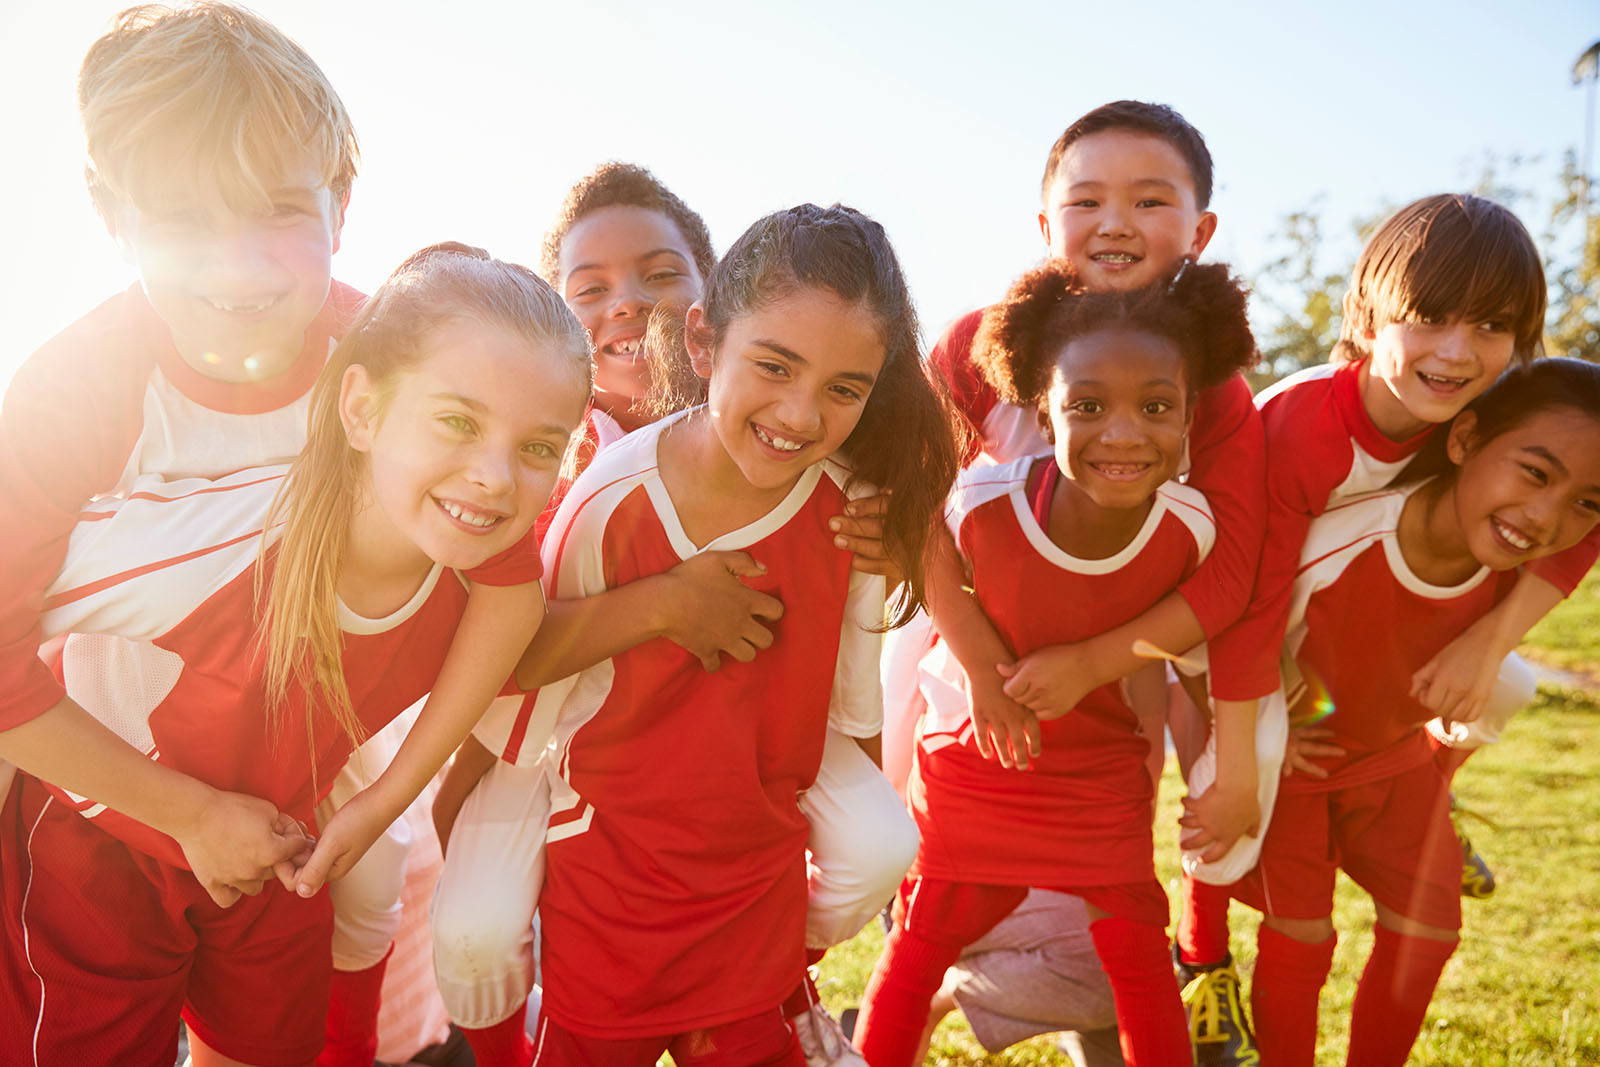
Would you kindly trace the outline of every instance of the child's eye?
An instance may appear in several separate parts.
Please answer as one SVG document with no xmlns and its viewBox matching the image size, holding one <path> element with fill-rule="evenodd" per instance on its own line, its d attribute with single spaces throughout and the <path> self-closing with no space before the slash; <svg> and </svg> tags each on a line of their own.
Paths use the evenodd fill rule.
<svg viewBox="0 0 1600 1067">
<path fill-rule="evenodd" d="M 1548 480 L 1548 475 L 1542 468 L 1528 464 L 1521 464 L 1522 469 L 1532 482 L 1538 485 L 1544 485 Z"/>
<path fill-rule="evenodd" d="M 774 361 L 757 359 L 752 361 L 756 367 L 764 373 L 777 377 L 787 376 L 787 368 L 782 364 Z"/>
<path fill-rule="evenodd" d="M 1070 403 L 1067 407 L 1068 412 L 1084 415 L 1097 415 L 1103 412 L 1104 408 L 1099 400 L 1085 399 Z"/>
<path fill-rule="evenodd" d="M 1488 332 L 1497 333 L 1506 333 L 1511 332 L 1511 327 L 1510 323 L 1504 320 L 1496 319 L 1490 319 L 1479 324 L 1479 328 Z"/>
<path fill-rule="evenodd" d="M 560 457 L 560 453 L 551 443 L 540 441 L 526 443 L 523 448 L 524 453 L 534 458 L 541 459 L 551 459 Z"/>
<path fill-rule="evenodd" d="M 1161 207 L 1166 206 L 1166 201 L 1156 198 L 1145 198 L 1137 201 L 1137 206 L 1142 208 L 1149 207 Z"/>
<path fill-rule="evenodd" d="M 1143 407 L 1144 414 L 1151 416 L 1158 416 L 1163 415 L 1171 411 L 1175 406 L 1172 402 L 1165 400 L 1152 400 L 1146 402 Z"/>
<path fill-rule="evenodd" d="M 583 287 L 571 294 L 570 299 L 579 300 L 599 295 L 604 292 L 604 286 L 597 284 L 592 284 Z"/>
<path fill-rule="evenodd" d="M 454 432 L 461 433 L 470 433 L 474 427 L 472 422 L 468 417 L 458 414 L 451 413 L 439 416 L 436 420 Z"/>
<path fill-rule="evenodd" d="M 1578 508 L 1588 512 L 1592 515 L 1600 516 L 1600 500 L 1593 498 L 1584 497 L 1579 499 L 1576 503 Z"/>
<path fill-rule="evenodd" d="M 650 282 L 671 281 L 684 276 L 682 272 L 670 269 L 663 269 L 651 273 L 647 276 L 646 280 Z"/>
<path fill-rule="evenodd" d="M 839 397 L 853 403 L 858 403 L 864 400 L 864 396 L 855 389 L 847 385 L 833 385 L 829 388 Z"/>
<path fill-rule="evenodd" d="M 1069 207 L 1080 208 L 1095 208 L 1100 206 L 1099 201 L 1091 198 L 1083 198 L 1069 203 Z"/>
</svg>

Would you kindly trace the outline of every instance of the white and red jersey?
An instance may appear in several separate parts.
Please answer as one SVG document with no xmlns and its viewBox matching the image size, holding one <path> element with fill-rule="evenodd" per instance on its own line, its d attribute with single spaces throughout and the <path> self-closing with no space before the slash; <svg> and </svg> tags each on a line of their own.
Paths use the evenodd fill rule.
<svg viewBox="0 0 1600 1067">
<path fill-rule="evenodd" d="M 1042 723 L 1043 751 L 1026 772 L 1007 769 L 977 752 L 964 673 L 941 640 L 923 660 L 922 690 L 929 704 L 907 796 L 924 839 L 912 872 L 923 877 L 986 884 L 1060 886 L 1121 884 L 1153 879 L 1152 786 L 1144 761 L 1149 748 L 1118 685 L 1101 686 L 1060 719 Z M 1041 457 L 962 472 L 947 515 L 960 552 L 971 568 L 973 595 L 1017 657 L 1049 645 L 1083 641 L 1138 617 L 1195 572 L 1212 548 L 1215 535 L 1210 507 L 1198 490 L 1173 482 L 1159 488 L 1144 524 L 1129 544 L 1108 559 L 1073 557 L 1051 541 L 1045 527 L 1060 472 L 1051 457 Z"/>
<path fill-rule="evenodd" d="M 541 543 L 571 487 L 592 461 L 596 454 L 619 440 L 629 432 L 626 428 L 607 412 L 594 406 L 592 402 L 586 409 L 583 423 L 570 448 L 570 466 L 564 466 L 562 474 L 545 508 L 535 523 Z"/>
<path fill-rule="evenodd" d="M 829 460 L 808 468 L 782 503 L 763 518 L 700 547 L 688 540 L 657 468 L 657 443 L 671 419 L 638 430 L 600 454 L 570 492 L 546 541 L 547 593 L 553 600 L 585 597 L 668 569 L 703 550 L 744 550 L 768 569 L 750 584 L 779 598 L 786 608 L 771 645 L 753 663 L 726 662 L 714 673 L 705 673 L 696 657 L 663 638 L 649 641 L 539 692 L 538 712 L 559 708 L 552 751 L 555 767 L 545 886 L 542 893 L 544 1008 L 563 1027 L 592 1036 L 619 1037 L 679 1033 L 744 1018 L 782 1003 L 804 968 L 807 824 L 796 801 L 816 775 L 829 725 L 858 738 L 879 733 L 882 709 L 876 674 L 885 585 L 851 570 L 851 555 L 834 547 L 827 521 L 870 486 L 850 487 L 850 471 Z M 548 725 L 526 728 L 526 737 L 548 737 Z"/>
<path fill-rule="evenodd" d="M 144 479 L 121 498 L 106 498 L 86 512 L 72 534 L 63 568 L 47 590 L 42 623 L 47 634 L 68 634 L 68 649 L 84 635 L 112 634 L 132 641 L 110 646 L 113 659 L 68 655 L 61 660 L 67 686 L 91 714 L 148 757 L 216 787 L 264 798 L 305 823 L 349 756 L 352 745 L 324 707 L 316 713 L 314 744 L 308 743 L 305 693 L 292 690 L 274 727 L 269 727 L 257 625 L 255 583 L 264 520 L 287 467 L 249 469 L 216 481 Z M 408 602 L 384 618 L 361 618 L 340 603 L 344 673 L 354 711 L 370 734 L 429 692 L 466 602 L 465 582 L 456 572 L 435 566 Z M 168 837 L 84 799 L 60 791 L 62 797 L 109 832 L 150 855 L 183 867 L 182 853 Z M 114 656 L 128 644 L 141 650 L 141 670 L 131 671 Z M 276 550 L 268 549 L 262 582 L 269 583 Z"/>
<path fill-rule="evenodd" d="M 1396 534 L 1401 512 L 1417 485 L 1353 498 L 1334 505 L 1309 525 L 1290 604 L 1287 647 L 1300 677 L 1289 679 L 1291 717 L 1320 716 L 1315 724 L 1333 730 L 1333 742 L 1346 750 L 1346 757 L 1318 762 L 1334 771 L 1403 740 L 1435 715 L 1410 695 L 1412 674 L 1500 600 L 1516 582 L 1517 571 L 1495 572 L 1483 567 L 1460 584 L 1443 588 L 1420 579 L 1406 562 Z"/>
<path fill-rule="evenodd" d="M 1235 375 L 1227 381 L 1202 390 L 1196 399 L 1182 471 L 1184 484 L 1201 491 L 1213 510 L 1216 524 L 1216 547 L 1199 569 L 1177 588 L 1197 617 L 1207 638 L 1216 636 L 1241 615 L 1251 597 L 1266 520 L 1264 481 L 1265 447 L 1261 424 L 1244 377 Z M 942 335 L 929 354 L 929 363 L 950 386 L 952 401 L 981 440 L 981 452 L 999 463 L 1049 450 L 1038 433 L 1036 413 L 1003 403 L 972 363 L 972 346 L 982 320 L 982 308 L 960 317 Z"/>
<path fill-rule="evenodd" d="M 170 332 L 137 285 L 109 299 L 40 348 L 18 371 L 6 391 L 0 425 L 0 542 L 0 689 L 8 693 L 5 727 L 41 713 L 61 700 L 62 690 L 37 655 L 41 639 L 38 620 L 44 587 L 57 572 L 80 511 L 93 498 L 124 491 L 141 476 L 211 477 L 290 460 L 304 447 L 309 391 L 338 338 L 342 336 L 364 299 L 356 290 L 335 281 L 322 310 L 307 330 L 304 348 L 291 367 L 266 382 L 230 383 L 208 378 L 186 364 L 173 345 Z"/>
<path fill-rule="evenodd" d="M 1391 441 L 1374 425 L 1361 399 L 1361 361 L 1311 367 L 1277 383 L 1256 398 L 1267 433 L 1267 532 L 1251 605 L 1239 622 L 1210 644 L 1212 692 L 1220 699 L 1252 699 L 1266 696 L 1278 687 L 1280 658 L 1297 564 L 1314 518 L 1357 496 L 1383 489 L 1443 426 L 1432 427 L 1406 441 Z M 1570 594 L 1600 554 L 1600 529 L 1575 547 L 1529 564 L 1528 569 Z"/>
</svg>

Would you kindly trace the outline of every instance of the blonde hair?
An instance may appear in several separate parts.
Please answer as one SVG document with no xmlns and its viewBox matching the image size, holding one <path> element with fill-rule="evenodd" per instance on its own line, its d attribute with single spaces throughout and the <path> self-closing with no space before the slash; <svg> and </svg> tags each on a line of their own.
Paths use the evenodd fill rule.
<svg viewBox="0 0 1600 1067">
<path fill-rule="evenodd" d="M 429 355 L 428 339 L 433 330 L 450 320 L 468 319 L 512 331 L 532 346 L 564 358 L 587 396 L 592 374 L 590 350 L 585 330 L 557 294 L 528 268 L 491 258 L 486 251 L 447 242 L 425 248 L 407 259 L 368 301 L 321 372 L 311 396 L 307 445 L 292 465 L 271 507 L 260 553 L 266 560 L 271 532 L 281 522 L 275 569 L 265 594 L 260 627 L 264 652 L 269 736 L 277 736 L 291 689 L 305 690 L 307 739 L 312 742 L 317 704 L 323 704 L 354 745 L 361 741 L 363 732 L 351 702 L 342 667 L 343 637 L 338 618 L 337 583 L 353 516 L 363 501 L 366 463 L 348 442 L 339 409 L 341 383 L 349 366 L 362 365 L 380 397 L 379 418 L 400 377 Z M 257 601 L 261 604 L 264 567 L 257 567 Z"/>
<path fill-rule="evenodd" d="M 78 85 L 79 108 L 87 140 L 86 178 L 98 209 L 107 216 L 120 203 L 140 203 L 150 197 L 152 176 L 187 169 L 207 183 L 219 183 L 226 203 L 237 210 L 264 203 L 287 157 L 303 152 L 319 169 L 322 182 L 340 203 L 348 196 L 358 162 L 358 144 L 349 116 L 326 76 L 306 52 L 274 26 L 248 11 L 222 3 L 201 2 L 181 9 L 146 4 L 120 12 L 111 30 L 92 44 L 82 64 Z"/>
</svg>

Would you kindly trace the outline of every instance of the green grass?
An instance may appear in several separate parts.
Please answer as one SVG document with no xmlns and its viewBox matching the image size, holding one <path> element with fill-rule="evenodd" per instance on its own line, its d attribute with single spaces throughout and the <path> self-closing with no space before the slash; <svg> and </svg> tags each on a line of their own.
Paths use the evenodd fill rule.
<svg viewBox="0 0 1600 1067">
<path fill-rule="evenodd" d="M 1410 1063 L 1458 1067 L 1559 1067 L 1600 1064 L 1600 778 L 1594 771 L 1600 738 L 1600 704 L 1592 691 L 1544 689 L 1533 706 L 1519 715 L 1503 741 L 1477 754 L 1457 778 L 1456 795 L 1465 806 L 1495 821 L 1498 829 L 1469 825 L 1474 842 L 1495 870 L 1499 889 L 1489 901 L 1464 901 L 1464 939 L 1444 973 Z M 1319 1065 L 1343 1065 L 1351 999 L 1371 944 L 1372 909 L 1368 897 L 1341 876 L 1334 915 L 1340 938 L 1330 979 L 1322 996 Z M 1561 667 L 1600 668 L 1600 582 L 1594 575 L 1529 638 L 1535 654 Z M 1068 1064 L 1045 1037 L 988 1057 L 957 1014 L 948 1017 L 935 1036 L 928 1064 Z M 859 1003 L 862 990 L 883 943 L 876 923 L 853 941 L 832 951 L 822 964 L 825 1000 L 834 1013 Z M 1158 873 L 1175 887 L 1177 810 L 1182 786 L 1170 761 L 1162 785 L 1158 832 Z M 1255 956 L 1256 913 L 1236 903 L 1232 911 L 1232 948 L 1246 981 Z"/>
<path fill-rule="evenodd" d="M 1529 633 L 1525 650 L 1542 662 L 1564 669 L 1585 668 L 1592 674 L 1600 674 L 1600 569 L 1593 571 L 1573 594 Z"/>
</svg>

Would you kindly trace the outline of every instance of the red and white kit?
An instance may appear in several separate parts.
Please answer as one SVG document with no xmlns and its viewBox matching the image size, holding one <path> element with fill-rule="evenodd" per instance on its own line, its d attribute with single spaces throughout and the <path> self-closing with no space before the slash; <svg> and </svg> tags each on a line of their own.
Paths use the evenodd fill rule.
<svg viewBox="0 0 1600 1067">
<path fill-rule="evenodd" d="M 963 672 L 942 641 L 923 661 L 923 690 L 929 705 L 909 794 L 923 840 L 913 873 L 953 881 L 1044 887 L 1097 886 L 1153 880 L 1152 786 L 1144 763 L 1149 746 L 1117 685 L 1101 686 L 1064 717 L 1042 723 L 1043 751 L 1025 774 L 1009 770 L 977 752 Z M 1090 561 L 1071 556 L 1050 541 L 1032 505 L 1047 505 L 1060 471 L 1048 456 L 963 472 L 947 515 L 959 549 L 972 568 L 972 589 L 1009 648 L 1019 655 L 1047 645 L 1083 641 L 1140 615 L 1194 572 L 1212 548 L 1215 527 L 1204 496 L 1175 482 L 1160 488 L 1143 528 L 1130 544 L 1111 558 Z M 1070 605 L 1071 610 L 1041 610 L 1042 605 Z"/>
<path fill-rule="evenodd" d="M 257 1062 L 305 1062 L 322 1046 L 332 911 L 325 895 L 304 902 L 275 885 L 225 911 L 210 902 L 191 875 L 175 842 L 149 827 L 25 776 L 6 809 L 3 886 L 11 1020 L 0 1032 L 27 1044 L 11 1050 L 59 1062 L 105 1062 L 133 1054 L 158 1056 L 170 1040 L 151 1045 L 148 1033 L 171 1035 L 179 1007 L 205 1041 L 227 1054 Z M 245 470 L 218 480 L 149 478 L 91 507 L 74 530 L 63 567 L 45 593 L 44 633 L 109 634 L 140 643 L 142 673 L 94 672 L 94 664 L 69 655 L 62 663 L 70 686 L 77 670 L 89 672 L 86 709 L 147 756 L 221 789 L 253 795 L 308 823 L 352 751 L 346 736 L 324 711 L 306 740 L 304 693 L 291 693 L 276 730 L 269 729 L 257 644 L 255 581 L 263 521 L 286 467 Z M 465 582 L 455 573 L 436 566 L 406 605 L 383 619 L 366 619 L 341 609 L 344 671 L 353 707 L 367 730 L 375 732 L 429 690 L 449 645 L 466 599 Z M 32 717 L 8 708 L 4 729 Z"/>
<path fill-rule="evenodd" d="M 1185 484 L 1203 493 L 1215 516 L 1215 548 L 1197 570 L 1178 588 L 1209 638 L 1218 634 L 1241 613 L 1249 599 L 1262 542 L 1266 514 L 1263 481 L 1266 458 L 1261 422 L 1242 374 L 1200 392 L 1196 401 L 1185 456 L 1179 468 Z M 980 436 L 980 452 L 999 463 L 1050 451 L 1039 432 L 1036 413 L 1003 403 L 973 365 L 971 350 L 982 319 L 982 308 L 962 316 L 945 331 L 930 353 L 929 362 L 949 383 L 954 405 Z"/>
<path fill-rule="evenodd" d="M 1269 695 L 1279 685 L 1279 650 L 1286 632 L 1296 571 L 1312 520 L 1352 498 L 1383 489 L 1443 426 L 1431 428 L 1403 442 L 1390 441 L 1372 424 L 1360 396 L 1360 361 L 1309 368 L 1278 383 L 1257 397 L 1270 447 L 1267 468 L 1268 502 L 1267 531 L 1253 600 L 1246 615 L 1210 645 L 1213 691 L 1220 697 L 1245 700 Z M 1600 555 L 1600 531 L 1594 531 L 1579 544 L 1559 554 L 1533 561 L 1527 568 L 1570 595 Z M 1527 700 L 1526 695 L 1500 710 L 1506 718 Z M 1486 719 L 1505 722 L 1492 708 Z"/>
<path fill-rule="evenodd" d="M 541 901 L 546 1019 L 571 1032 L 597 1038 L 663 1037 L 746 1019 L 774 1008 L 794 989 L 805 965 L 806 845 L 810 829 L 797 801 L 816 778 L 829 726 L 851 737 L 872 737 L 882 725 L 877 666 L 884 591 L 882 580 L 851 571 L 851 555 L 834 547 L 827 521 L 844 510 L 850 473 L 830 460 L 809 467 L 782 503 L 760 520 L 699 547 L 687 539 L 659 473 L 655 450 L 668 420 L 636 431 L 597 458 L 569 495 L 547 540 L 547 588 L 552 598 L 581 597 L 668 569 L 703 549 L 746 550 L 768 570 L 752 583 L 785 603 L 773 644 L 752 663 L 726 663 L 715 673 L 705 673 L 696 658 L 662 638 L 648 642 L 540 692 L 538 711 L 558 707 L 547 883 Z"/>
<path fill-rule="evenodd" d="M 868 988 L 857 1038 L 868 1061 L 886 1067 L 910 1065 L 919 1043 L 931 998 L 963 948 L 1001 922 L 1034 886 L 1074 893 L 1107 915 L 1089 928 L 1113 990 L 1125 1056 L 1137 1063 L 1170 1063 L 1175 1052 L 1188 1056 L 1188 1037 L 1166 949 L 1167 901 L 1155 876 L 1152 825 L 1153 784 L 1146 766 L 1148 743 L 1118 684 L 1096 688 L 1065 716 L 1041 724 L 1042 752 L 1024 772 L 1006 768 L 977 751 L 964 672 L 942 641 L 924 658 L 922 690 L 928 706 L 907 795 L 922 835 L 922 847 L 897 905 L 896 924 Z M 1138 617 L 1193 574 L 1212 549 L 1216 529 L 1206 499 L 1193 488 L 1170 482 L 1158 490 L 1142 527 L 1126 547 L 1104 560 L 1077 559 L 1053 543 L 1046 531 L 1050 504 L 1062 476 L 1052 456 L 966 470 L 959 478 L 946 517 L 970 570 L 973 593 L 1011 651 L 1020 656 L 1049 645 L 1082 641 Z"/>
</svg>

